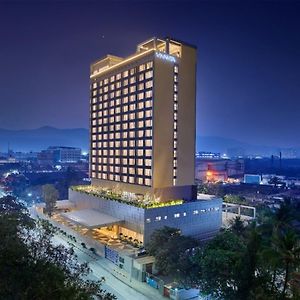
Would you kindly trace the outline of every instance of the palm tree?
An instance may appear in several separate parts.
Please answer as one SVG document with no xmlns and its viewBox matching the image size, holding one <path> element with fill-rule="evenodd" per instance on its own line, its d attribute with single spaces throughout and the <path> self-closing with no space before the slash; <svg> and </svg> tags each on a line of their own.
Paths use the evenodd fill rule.
<svg viewBox="0 0 300 300">
<path fill-rule="evenodd" d="M 285 298 L 288 285 L 290 278 L 291 273 L 297 268 L 299 268 L 300 264 L 300 248 L 299 239 L 295 232 L 289 229 L 284 233 L 278 234 L 273 236 L 273 247 L 276 252 L 281 263 L 282 267 L 284 271 L 284 277 L 283 286 L 281 294 L 283 299 Z"/>
</svg>

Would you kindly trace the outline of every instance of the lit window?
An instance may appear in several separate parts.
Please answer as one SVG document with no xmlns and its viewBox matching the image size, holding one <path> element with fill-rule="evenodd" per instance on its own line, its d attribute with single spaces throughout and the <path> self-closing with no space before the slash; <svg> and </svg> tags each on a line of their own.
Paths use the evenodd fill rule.
<svg viewBox="0 0 300 300">
<path fill-rule="evenodd" d="M 174 218 L 179 218 L 180 217 L 180 213 L 176 213 L 175 215 L 174 213 Z"/>
<path fill-rule="evenodd" d="M 152 71 L 147 71 L 145 74 L 145 78 L 148 79 L 152 78 L 153 76 L 153 71 L 151 70 Z"/>
<path fill-rule="evenodd" d="M 144 83 L 140 83 L 138 86 L 139 91 L 140 90 L 143 90 L 144 88 Z"/>
<path fill-rule="evenodd" d="M 161 220 L 161 216 L 157 216 L 155 219 L 155 221 L 160 221 Z"/>
<path fill-rule="evenodd" d="M 151 221 L 150 217 L 149 219 L 148 217 L 146 220 L 147 223 L 150 223 Z"/>
<path fill-rule="evenodd" d="M 146 64 L 146 68 L 149 69 L 153 67 L 153 62 L 151 61 Z"/>
<path fill-rule="evenodd" d="M 143 64 L 139 66 L 139 71 L 144 71 L 145 69 L 145 64 Z"/>
<path fill-rule="evenodd" d="M 146 88 L 151 88 L 153 85 L 152 80 L 148 81 L 146 83 Z"/>
<path fill-rule="evenodd" d="M 193 213 L 194 215 L 199 214 L 199 211 L 198 210 L 194 210 Z"/>
<path fill-rule="evenodd" d="M 145 152 L 145 156 L 149 157 L 150 156 L 152 155 L 152 150 L 150 149 L 146 149 Z"/>
<path fill-rule="evenodd" d="M 138 100 L 140 100 L 144 99 L 144 93 L 142 92 L 138 94 Z"/>
<path fill-rule="evenodd" d="M 152 96 L 152 90 L 148 90 L 150 91 L 146 91 L 145 96 L 147 98 L 151 98 Z"/>
</svg>

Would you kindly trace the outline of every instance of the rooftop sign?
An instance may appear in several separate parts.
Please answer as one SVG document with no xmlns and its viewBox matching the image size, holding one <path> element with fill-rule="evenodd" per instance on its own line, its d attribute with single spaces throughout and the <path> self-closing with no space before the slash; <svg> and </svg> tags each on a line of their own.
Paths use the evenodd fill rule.
<svg viewBox="0 0 300 300">
<path fill-rule="evenodd" d="M 156 52 L 155 55 L 157 58 L 172 62 L 174 62 L 175 64 L 176 60 L 175 57 L 167 54 L 165 53 L 160 52 Z"/>
</svg>

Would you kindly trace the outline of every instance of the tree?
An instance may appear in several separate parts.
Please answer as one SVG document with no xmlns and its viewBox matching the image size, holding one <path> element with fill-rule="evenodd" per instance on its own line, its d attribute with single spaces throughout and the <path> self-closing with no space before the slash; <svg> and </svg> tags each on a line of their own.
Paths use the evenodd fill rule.
<svg viewBox="0 0 300 300">
<path fill-rule="evenodd" d="M 236 235 L 240 235 L 244 233 L 246 228 L 243 221 L 242 220 L 240 216 L 236 216 L 234 219 L 230 220 L 230 230 L 236 234 Z"/>
<path fill-rule="evenodd" d="M 299 268 L 300 264 L 300 248 L 299 239 L 295 232 L 289 229 L 284 233 L 279 233 L 273 236 L 273 240 L 272 242 L 274 251 L 278 258 L 280 262 L 284 272 L 284 276 L 282 292 L 282 296 L 283 300 L 286 296 L 286 292 L 291 275 L 291 273 L 295 271 Z"/>
<path fill-rule="evenodd" d="M 58 200 L 58 196 L 59 196 L 57 189 L 54 186 L 50 184 L 47 184 L 42 187 L 42 190 L 43 196 L 45 203 L 45 212 L 50 216 L 52 215 L 56 207 L 56 201 Z"/>
<path fill-rule="evenodd" d="M 52 245 L 53 227 L 46 221 L 23 223 L 27 218 L 28 215 L 24 207 L 20 204 L 12 197 L 6 197 L 5 200 L 0 199 L 0 241 L 0 299 L 15 300 L 39 299 L 42 300 L 54 299 L 75 300 L 91 300 L 95 298 L 105 300 L 117 299 L 114 296 L 101 289 L 101 282 L 90 281 L 85 278 L 91 272 L 87 264 L 79 264 L 72 248 L 66 248 L 61 245 Z M 25 218 L 21 217 L 22 214 L 26 214 Z"/>
<path fill-rule="evenodd" d="M 282 184 L 281 180 L 276 176 L 274 176 L 269 180 L 269 184 L 275 185 L 273 186 L 276 187 L 281 184 Z"/>
<path fill-rule="evenodd" d="M 163 274 L 167 275 L 171 275 L 180 282 L 185 285 L 191 285 L 196 281 L 194 280 L 197 266 L 191 260 L 194 249 L 199 246 L 198 242 L 195 239 L 181 235 L 178 229 L 166 227 L 155 231 L 152 235 L 147 247 L 148 252 L 155 257 L 155 264 L 158 271 Z"/>
<path fill-rule="evenodd" d="M 240 276 L 240 272 L 242 268 L 242 264 L 241 263 L 243 255 L 245 252 L 245 246 L 241 239 L 233 233 L 229 231 L 222 232 L 212 240 L 197 254 L 195 258 L 200 268 L 200 273 L 198 279 L 198 284 L 203 292 L 209 294 L 218 299 L 237 299 L 237 291 L 239 286 Z"/>
<path fill-rule="evenodd" d="M 246 205 L 247 203 L 246 199 L 244 197 L 236 195 L 234 195 L 228 194 L 224 196 L 224 202 L 233 203 L 235 204 Z"/>
</svg>

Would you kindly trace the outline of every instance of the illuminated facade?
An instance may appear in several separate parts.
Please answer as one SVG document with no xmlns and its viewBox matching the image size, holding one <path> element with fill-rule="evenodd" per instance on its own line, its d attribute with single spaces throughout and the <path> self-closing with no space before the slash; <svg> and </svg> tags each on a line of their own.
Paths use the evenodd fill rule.
<svg viewBox="0 0 300 300">
<path fill-rule="evenodd" d="M 93 185 L 99 185 L 110 188 L 116 187 L 129 192 L 145 194 L 149 192 L 153 194 L 177 197 L 189 195 L 188 188 L 194 184 L 195 154 L 195 101 L 196 79 L 196 48 L 192 46 L 170 39 L 160 39 L 154 38 L 137 46 L 136 53 L 124 59 L 119 57 L 109 55 L 91 65 L 91 111 L 90 116 L 91 138 L 90 173 Z"/>
</svg>

